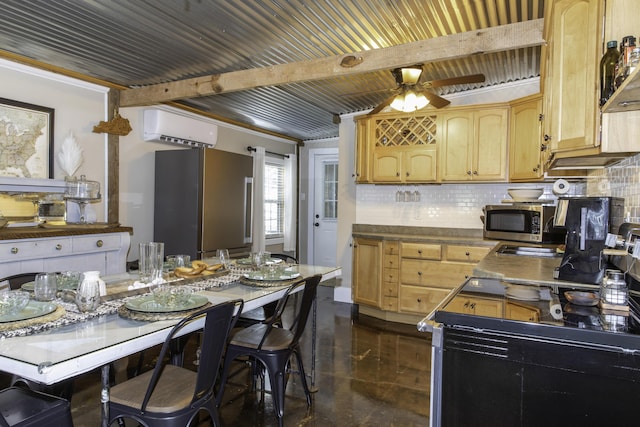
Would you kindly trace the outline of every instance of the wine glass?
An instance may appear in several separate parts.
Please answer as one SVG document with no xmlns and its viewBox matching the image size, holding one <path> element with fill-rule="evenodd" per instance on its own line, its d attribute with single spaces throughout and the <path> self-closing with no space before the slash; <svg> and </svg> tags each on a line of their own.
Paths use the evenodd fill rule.
<svg viewBox="0 0 640 427">
<path fill-rule="evenodd" d="M 228 249 L 219 249 L 216 251 L 216 255 L 219 261 L 224 267 L 226 269 L 228 269 L 230 265 L 230 258 Z"/>
</svg>

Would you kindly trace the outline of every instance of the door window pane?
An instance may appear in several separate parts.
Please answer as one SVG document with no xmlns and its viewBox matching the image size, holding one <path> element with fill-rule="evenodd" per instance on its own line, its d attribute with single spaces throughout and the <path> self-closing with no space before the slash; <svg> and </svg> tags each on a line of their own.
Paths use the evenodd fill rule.
<svg viewBox="0 0 640 427">
<path fill-rule="evenodd" d="M 323 201 L 323 211 L 324 219 L 337 219 L 338 209 L 337 191 L 338 189 L 338 163 L 325 163 L 324 168 L 324 177 L 323 184 L 324 188 Z"/>
</svg>

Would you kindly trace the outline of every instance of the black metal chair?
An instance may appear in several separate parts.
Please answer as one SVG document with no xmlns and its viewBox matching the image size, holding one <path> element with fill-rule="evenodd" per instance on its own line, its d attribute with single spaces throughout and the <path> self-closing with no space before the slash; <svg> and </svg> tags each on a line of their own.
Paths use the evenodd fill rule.
<svg viewBox="0 0 640 427">
<path fill-rule="evenodd" d="M 186 426 L 196 419 L 201 409 L 208 412 L 215 427 L 220 425 L 215 402 L 214 386 L 220 369 L 222 357 L 227 344 L 229 334 L 243 308 L 243 300 L 234 300 L 203 309 L 187 317 L 174 326 L 164 343 L 154 369 L 115 386 L 111 389 L 109 405 L 110 422 L 130 418 L 146 426 Z M 201 345 L 201 356 L 197 373 L 188 369 L 169 364 L 165 360 L 172 341 L 181 330 L 195 319 L 204 315 L 206 316 Z"/>
<path fill-rule="evenodd" d="M 218 392 L 217 405 L 221 404 L 225 384 L 228 377 L 232 361 L 239 357 L 248 357 L 264 366 L 269 376 L 274 406 L 279 425 L 283 426 L 284 405 L 286 384 L 290 370 L 290 358 L 295 355 L 298 369 L 308 405 L 311 405 L 311 393 L 307 384 L 300 352 L 299 341 L 304 331 L 308 317 L 317 293 L 317 288 L 321 279 L 321 275 L 316 275 L 291 286 L 277 304 L 276 312 L 267 322 L 253 325 L 243 329 L 234 334 L 229 343 L 225 357 L 220 389 Z M 304 286 L 300 303 L 295 305 L 293 320 L 289 328 L 281 327 L 282 322 L 281 318 L 291 295 L 299 291 Z"/>
<path fill-rule="evenodd" d="M 10 288 L 11 290 L 20 289 L 23 284 L 28 282 L 35 281 L 35 276 L 39 273 L 22 273 L 0 279 L 0 283 L 7 281 L 9 282 Z"/>
<path fill-rule="evenodd" d="M 298 262 L 297 258 L 291 255 L 278 253 L 272 253 L 270 258 L 280 259 L 290 264 L 298 264 Z"/>
<path fill-rule="evenodd" d="M 0 427 L 73 427 L 73 423 L 71 413 L 69 401 L 58 397 L 24 388 L 18 387 L 10 387 L 0 391 Z"/>
</svg>

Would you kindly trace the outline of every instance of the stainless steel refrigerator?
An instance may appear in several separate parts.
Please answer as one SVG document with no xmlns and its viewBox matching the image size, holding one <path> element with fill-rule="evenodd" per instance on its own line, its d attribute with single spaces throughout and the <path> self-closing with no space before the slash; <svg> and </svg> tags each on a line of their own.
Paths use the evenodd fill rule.
<svg viewBox="0 0 640 427">
<path fill-rule="evenodd" d="M 242 257 L 250 254 L 252 238 L 251 233 L 252 213 L 253 157 L 207 148 L 193 148 L 189 149 L 156 151 L 155 160 L 154 241 L 165 242 L 165 255 L 178 254 L 189 254 L 193 260 L 215 256 L 216 249 L 227 248 L 232 257 Z"/>
</svg>

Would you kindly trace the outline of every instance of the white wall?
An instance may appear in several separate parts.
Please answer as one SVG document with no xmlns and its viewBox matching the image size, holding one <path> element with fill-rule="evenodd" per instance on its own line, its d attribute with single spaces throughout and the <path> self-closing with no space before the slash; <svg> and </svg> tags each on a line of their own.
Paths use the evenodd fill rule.
<svg viewBox="0 0 640 427">
<path fill-rule="evenodd" d="M 87 179 L 100 182 L 103 198 L 100 203 L 92 204 L 99 222 L 105 221 L 108 200 L 104 200 L 108 193 L 107 166 L 112 167 L 107 158 L 107 135 L 92 133 L 93 127 L 108 116 L 108 88 L 87 83 L 5 60 L 0 60 L 0 96 L 2 97 L 55 109 L 54 138 L 54 153 L 71 130 L 84 151 L 84 162 L 76 175 L 86 174 Z M 138 259 L 138 243 L 153 240 L 154 173 L 155 169 L 154 151 L 180 148 L 179 146 L 142 141 L 142 122 L 143 108 L 125 108 L 120 110 L 120 114 L 129 121 L 133 130 L 129 135 L 120 137 L 119 152 L 119 172 L 120 190 L 119 220 L 122 225 L 134 227 L 131 245 L 127 260 Z M 263 146 L 269 151 L 283 154 L 296 152 L 296 144 L 291 141 L 220 122 L 191 115 L 211 122 L 219 126 L 217 149 L 247 154 L 246 146 Z M 15 202 L 8 196 L 0 195 L 0 213 L 6 204 Z M 65 177 L 56 163 L 54 169 L 54 178 L 61 179 Z"/>
<path fill-rule="evenodd" d="M 84 161 L 75 176 L 86 175 L 86 179 L 100 182 L 102 193 L 107 194 L 107 171 L 105 165 L 106 135 L 92 132 L 94 126 L 106 118 L 107 89 L 101 86 L 83 82 L 52 73 L 39 70 L 9 61 L 0 59 L 0 97 L 54 109 L 54 139 L 53 154 L 56 155 L 63 140 L 72 132 L 83 151 Z M 104 221 L 106 217 L 106 204 L 104 200 L 91 205 L 96 212 L 97 220 Z M 63 180 L 64 174 L 55 160 L 54 163 L 54 178 Z M 12 203 L 9 197 L 1 199 L 1 203 Z"/>
<path fill-rule="evenodd" d="M 120 114 L 129 120 L 134 130 L 128 135 L 120 138 L 119 154 L 120 158 L 120 222 L 124 225 L 133 227 L 134 233 L 131 240 L 131 248 L 128 255 L 128 260 L 138 260 L 138 244 L 142 242 L 153 241 L 154 197 L 158 197 L 154 193 L 155 151 L 181 149 L 181 146 L 162 143 L 144 141 L 142 136 L 143 130 L 143 112 L 146 107 L 122 108 Z M 215 149 L 249 155 L 246 146 L 264 146 L 266 150 L 283 154 L 295 152 L 295 144 L 287 140 L 248 130 L 211 119 L 189 114 L 169 107 L 153 107 L 188 115 L 211 123 L 218 126 L 218 140 Z"/>
</svg>

